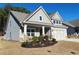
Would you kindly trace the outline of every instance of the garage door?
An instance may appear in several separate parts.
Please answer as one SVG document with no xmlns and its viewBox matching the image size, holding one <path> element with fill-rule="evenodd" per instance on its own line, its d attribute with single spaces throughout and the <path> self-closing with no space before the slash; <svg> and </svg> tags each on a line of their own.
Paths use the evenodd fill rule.
<svg viewBox="0 0 79 59">
<path fill-rule="evenodd" d="M 62 29 L 63 30 L 53 30 L 52 34 L 54 38 L 56 38 L 58 40 L 62 40 L 66 38 L 66 31 Z"/>
</svg>

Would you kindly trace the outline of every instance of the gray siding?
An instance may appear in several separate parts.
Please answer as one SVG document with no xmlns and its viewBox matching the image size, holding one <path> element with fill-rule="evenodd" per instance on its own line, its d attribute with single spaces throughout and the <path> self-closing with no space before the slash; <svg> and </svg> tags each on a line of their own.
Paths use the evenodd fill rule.
<svg viewBox="0 0 79 59">
<path fill-rule="evenodd" d="M 67 35 L 71 35 L 75 33 L 75 29 L 73 27 L 69 27 L 67 30 Z"/>
<path fill-rule="evenodd" d="M 5 38 L 8 40 L 16 40 L 16 42 L 19 38 L 20 30 L 20 28 L 11 15 L 10 14 L 9 20 L 7 26 L 6 35 L 5 33 Z"/>
</svg>

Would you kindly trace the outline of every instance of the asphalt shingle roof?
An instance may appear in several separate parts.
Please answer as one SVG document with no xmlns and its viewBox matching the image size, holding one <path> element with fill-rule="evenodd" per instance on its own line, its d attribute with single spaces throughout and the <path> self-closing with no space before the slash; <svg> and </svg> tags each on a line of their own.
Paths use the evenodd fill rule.
<svg viewBox="0 0 79 59">
<path fill-rule="evenodd" d="M 24 21 L 30 14 L 25 13 L 16 11 L 10 11 L 18 20 L 20 23 Z"/>
<path fill-rule="evenodd" d="M 26 18 L 27 20 L 27 16 L 28 18 L 31 14 L 24 13 L 22 12 L 14 11 L 10 11 L 18 20 L 21 24 Z M 66 22 L 64 22 L 62 23 L 73 27 L 74 27 L 74 25 L 70 23 Z M 56 14 L 57 13 L 54 13 L 50 15 L 49 14 L 50 18 Z M 59 27 L 65 27 L 63 26 L 56 26 Z"/>
</svg>

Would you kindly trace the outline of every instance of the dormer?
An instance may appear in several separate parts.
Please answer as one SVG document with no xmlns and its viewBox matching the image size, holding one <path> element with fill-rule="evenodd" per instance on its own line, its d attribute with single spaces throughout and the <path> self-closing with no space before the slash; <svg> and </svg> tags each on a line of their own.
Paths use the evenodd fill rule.
<svg viewBox="0 0 79 59">
<path fill-rule="evenodd" d="M 57 13 L 51 14 L 51 19 L 53 24 L 56 25 L 62 25 L 62 22 L 63 20 L 58 11 L 56 12 Z"/>
</svg>

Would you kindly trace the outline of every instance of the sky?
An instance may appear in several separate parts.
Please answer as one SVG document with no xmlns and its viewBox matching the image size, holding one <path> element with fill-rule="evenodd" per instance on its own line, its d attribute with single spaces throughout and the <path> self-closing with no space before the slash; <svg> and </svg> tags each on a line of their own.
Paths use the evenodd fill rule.
<svg viewBox="0 0 79 59">
<path fill-rule="evenodd" d="M 46 12 L 51 13 L 55 13 L 57 10 L 62 17 L 64 21 L 71 21 L 77 19 L 79 19 L 79 3 L 11 3 L 12 6 L 17 7 L 23 7 L 31 11 L 32 12 L 33 12 L 40 6 L 42 6 L 45 10 Z M 0 3 L 0 8 L 4 7 L 6 4 L 7 3 Z"/>
</svg>

